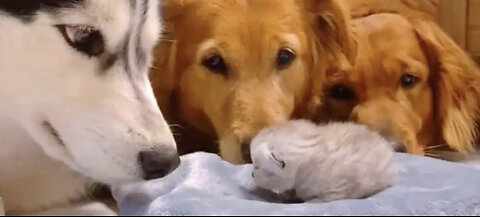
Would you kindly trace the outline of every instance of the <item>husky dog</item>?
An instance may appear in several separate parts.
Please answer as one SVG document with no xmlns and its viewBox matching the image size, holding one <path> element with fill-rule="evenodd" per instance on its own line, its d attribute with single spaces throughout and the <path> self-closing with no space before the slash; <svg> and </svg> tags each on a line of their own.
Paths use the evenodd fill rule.
<svg viewBox="0 0 480 217">
<path fill-rule="evenodd" d="M 35 211 L 81 199 L 86 195 L 85 185 L 92 180 L 112 185 L 135 181 L 155 179 L 165 176 L 178 167 L 180 161 L 172 134 L 157 105 L 148 77 L 148 73 L 152 50 L 161 30 L 158 11 L 159 4 L 158 0 L 0 0 L 0 196 L 4 201 L 7 214 Z"/>
</svg>

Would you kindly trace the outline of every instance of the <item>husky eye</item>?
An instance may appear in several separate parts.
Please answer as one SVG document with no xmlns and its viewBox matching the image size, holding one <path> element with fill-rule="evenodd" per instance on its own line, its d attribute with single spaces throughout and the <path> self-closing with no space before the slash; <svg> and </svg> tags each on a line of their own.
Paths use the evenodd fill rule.
<svg viewBox="0 0 480 217">
<path fill-rule="evenodd" d="M 105 47 L 104 40 L 102 35 L 100 31 L 95 28 L 90 26 L 80 25 L 58 25 L 57 27 L 62 34 L 67 43 L 72 47 L 81 52 L 91 57 L 94 56 L 99 56 L 104 53 Z"/>
</svg>

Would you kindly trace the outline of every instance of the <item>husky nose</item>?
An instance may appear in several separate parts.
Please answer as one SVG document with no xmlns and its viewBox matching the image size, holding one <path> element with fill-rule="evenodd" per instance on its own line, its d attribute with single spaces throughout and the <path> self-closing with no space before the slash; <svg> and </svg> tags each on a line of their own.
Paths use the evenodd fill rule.
<svg viewBox="0 0 480 217">
<path fill-rule="evenodd" d="M 155 179 L 162 178 L 168 175 L 176 169 L 177 169 L 180 164 L 180 158 L 177 152 L 173 151 L 165 153 L 165 152 L 146 151 L 139 153 L 138 158 L 139 162 L 144 174 L 144 180 L 151 180 Z"/>
</svg>

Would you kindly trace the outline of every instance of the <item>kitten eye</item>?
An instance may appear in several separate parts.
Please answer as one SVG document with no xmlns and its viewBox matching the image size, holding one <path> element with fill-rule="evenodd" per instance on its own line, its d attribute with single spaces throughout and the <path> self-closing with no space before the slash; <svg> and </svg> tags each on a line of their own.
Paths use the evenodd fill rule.
<svg viewBox="0 0 480 217">
<path fill-rule="evenodd" d="M 419 78 L 413 75 L 409 74 L 403 74 L 401 78 L 401 86 L 404 88 L 411 88 L 415 86 L 418 83 L 419 79 Z"/>
<path fill-rule="evenodd" d="M 100 31 L 95 28 L 90 26 L 80 25 L 58 25 L 57 27 L 63 36 L 67 43 L 78 51 L 87 55 L 91 57 L 94 56 L 99 56 L 104 53 L 105 49 L 105 45 L 103 37 Z"/>
<path fill-rule="evenodd" d="M 286 164 L 285 162 L 278 159 L 275 154 L 272 153 L 271 155 L 276 164 L 282 169 L 285 169 L 286 165 Z"/>
</svg>

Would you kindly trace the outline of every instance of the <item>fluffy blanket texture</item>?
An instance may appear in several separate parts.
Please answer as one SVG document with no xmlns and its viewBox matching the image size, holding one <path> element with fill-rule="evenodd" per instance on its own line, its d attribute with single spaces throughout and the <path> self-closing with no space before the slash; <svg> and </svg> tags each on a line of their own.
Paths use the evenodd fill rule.
<svg viewBox="0 0 480 217">
<path fill-rule="evenodd" d="M 251 175 L 252 170 L 251 165 L 239 166 L 234 166 L 223 161 L 218 156 L 202 153 L 197 153 L 184 157 L 181 167 L 171 175 L 166 178 L 149 182 L 129 185 L 114 189 L 114 193 L 120 207 L 121 215 L 480 215 L 480 170 L 464 164 L 459 164 L 433 159 L 402 154 L 397 154 L 396 158 L 399 168 L 399 176 L 395 186 L 369 198 L 361 200 L 347 200 L 321 204 L 306 203 L 302 204 L 281 204 L 257 193 Z"/>
</svg>

